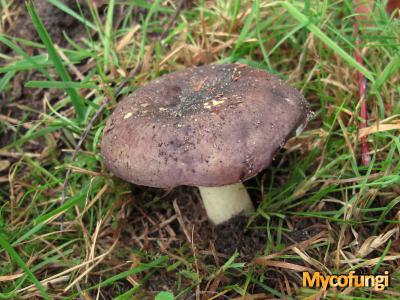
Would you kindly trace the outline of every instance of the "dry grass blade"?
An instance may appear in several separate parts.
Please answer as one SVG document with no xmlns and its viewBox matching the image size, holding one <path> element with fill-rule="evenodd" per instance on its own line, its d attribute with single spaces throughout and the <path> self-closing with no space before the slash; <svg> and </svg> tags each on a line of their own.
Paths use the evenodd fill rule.
<svg viewBox="0 0 400 300">
<path fill-rule="evenodd" d="M 329 271 L 325 265 L 317 260 L 312 258 L 307 254 L 303 251 L 300 250 L 296 247 L 294 247 L 293 250 L 295 253 L 299 255 L 301 259 L 309 264 L 315 268 L 321 271 L 325 271 L 325 272 Z"/>
<path fill-rule="evenodd" d="M 275 261 L 266 259 L 263 257 L 259 257 L 254 260 L 255 264 L 263 266 L 274 267 L 286 269 L 291 270 L 298 272 L 308 272 L 313 273 L 314 271 L 313 269 L 304 266 L 286 262 L 282 261 Z"/>
<path fill-rule="evenodd" d="M 12 275 L 4 275 L 0 276 L 0 282 L 11 281 L 15 280 L 15 279 L 19 278 L 25 274 L 22 272 L 20 272 Z"/>
<path fill-rule="evenodd" d="M 362 139 L 372 134 L 380 132 L 383 132 L 395 130 L 400 130 L 400 124 L 396 123 L 392 124 L 379 124 L 374 125 L 364 128 L 360 129 L 358 138 L 361 139 Z"/>
<path fill-rule="evenodd" d="M 246 296 L 232 298 L 231 300 L 259 300 L 270 299 L 267 294 L 263 293 L 257 293 L 259 294 L 248 295 L 244 295 Z"/>
<path fill-rule="evenodd" d="M 378 236 L 371 236 L 367 238 L 361 246 L 359 250 L 357 251 L 356 256 L 363 258 L 367 256 L 369 254 L 385 244 L 394 234 L 399 232 L 399 228 L 397 227 L 390 230 L 389 231 Z"/>
<path fill-rule="evenodd" d="M 313 245 L 327 240 L 327 231 L 323 231 L 307 240 L 303 241 L 287 247 L 281 251 L 265 256 L 261 256 L 255 259 L 268 260 L 270 260 L 276 258 L 280 256 L 286 252 L 291 251 L 295 248 L 300 249 L 306 249 L 311 246 Z"/>
</svg>

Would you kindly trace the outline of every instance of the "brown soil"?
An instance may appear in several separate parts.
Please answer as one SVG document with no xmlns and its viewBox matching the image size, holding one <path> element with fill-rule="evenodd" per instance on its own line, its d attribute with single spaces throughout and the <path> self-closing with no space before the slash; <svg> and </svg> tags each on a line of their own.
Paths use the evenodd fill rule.
<svg viewBox="0 0 400 300">
<path fill-rule="evenodd" d="M 261 226 L 262 220 L 259 219 L 252 223 L 250 228 L 246 228 L 249 221 L 248 215 L 238 215 L 230 220 L 215 227 L 213 239 L 217 252 L 230 256 L 237 251 L 239 252 L 241 256 L 249 260 L 259 254 L 263 249 L 267 240 L 265 230 L 254 228 L 255 223 L 259 223 Z"/>
<path fill-rule="evenodd" d="M 67 46 L 67 41 L 65 38 L 64 33 L 68 36 L 73 38 L 74 41 L 78 41 L 80 36 L 85 33 L 85 29 L 82 23 L 77 20 L 46 1 L 40 0 L 35 0 L 34 3 L 36 10 L 54 43 L 61 46 Z M 16 13 L 11 24 L 6 28 L 6 32 L 9 36 L 16 37 L 31 41 L 40 41 L 34 26 L 25 6 L 25 1 L 21 0 L 17 0 L 14 6 Z M 75 0 L 63 0 L 62 3 L 79 13 L 79 10 Z M 81 8 L 85 16 L 88 16 L 88 10 L 84 2 L 86 1 L 81 1 Z"/>
<path fill-rule="evenodd" d="M 147 238 L 160 237 L 160 231 L 167 240 L 168 235 L 172 238 L 164 245 L 169 248 L 181 247 L 184 243 L 188 242 L 188 238 L 185 234 L 185 229 L 188 234 L 190 239 L 193 233 L 193 241 L 198 251 L 210 249 L 210 243 L 213 243 L 216 251 L 222 258 L 228 258 L 238 250 L 241 258 L 245 260 L 255 256 L 265 245 L 266 237 L 263 229 L 255 229 L 255 227 L 262 224 L 262 219 L 254 220 L 248 228 L 247 225 L 249 218 L 245 215 L 239 215 L 224 223 L 217 226 L 213 226 L 209 223 L 198 194 L 195 188 L 185 187 L 181 187 L 176 189 L 169 194 L 163 197 L 162 190 L 149 188 L 141 188 L 135 187 L 133 191 L 141 201 L 136 205 L 129 219 L 140 220 L 146 220 L 139 226 L 133 225 L 136 236 L 143 236 L 143 231 L 150 230 Z M 175 198 L 181 214 L 181 222 L 184 221 L 184 228 L 177 218 L 164 227 L 157 230 L 153 223 L 157 225 L 173 216 L 178 214 L 173 208 L 173 202 Z M 147 250 L 159 252 L 159 245 L 155 242 L 149 242 Z M 152 199 L 160 197 L 160 203 L 154 203 L 150 206 L 144 202 L 148 199 L 149 203 Z M 126 230 L 131 234 L 131 228 Z"/>
<path fill-rule="evenodd" d="M 206 278 L 210 271 L 208 266 L 213 265 L 217 267 L 223 265 L 237 250 L 239 254 L 235 262 L 250 262 L 254 258 L 262 254 L 267 242 L 265 226 L 266 222 L 262 217 L 251 221 L 246 215 L 239 215 L 228 222 L 215 227 L 209 223 L 201 203 L 200 196 L 197 189 L 192 187 L 182 187 L 176 188 L 169 192 L 161 189 L 144 187 L 132 185 L 131 202 L 125 205 L 129 208 L 122 238 L 123 247 L 140 249 L 152 257 L 156 255 L 176 255 L 184 260 L 188 259 L 187 264 L 193 266 L 193 256 L 197 258 L 199 273 Z M 162 290 L 180 290 L 191 285 L 191 280 L 184 281 L 178 269 L 168 272 L 162 268 L 151 275 L 152 279 L 144 283 L 142 290 L 146 295 L 153 295 Z M 307 218 L 291 217 L 287 222 L 294 228 L 291 232 L 283 234 L 281 243 L 286 247 L 306 240 L 323 230 Z M 282 278 L 282 274 L 278 270 L 267 271 L 263 267 L 261 271 L 268 280 L 278 286 Z M 245 278 L 240 274 L 233 275 L 231 271 L 229 277 L 222 278 L 219 287 L 244 282 Z M 252 186 L 259 186 L 262 177 L 270 177 L 270 170 L 265 170 L 256 177 L 248 181 L 245 185 Z M 259 190 L 248 190 L 256 208 L 261 200 Z M 200 285 L 200 291 L 210 290 L 205 279 Z M 251 293 L 261 293 L 266 292 L 254 285 Z M 274 184 L 284 184 L 285 173 L 281 175 L 279 181 Z M 180 212 L 180 219 L 174 207 L 174 200 Z M 123 182 L 113 177 L 113 182 L 118 185 Z M 180 288 L 176 285 L 179 279 L 183 281 Z M 277 158 L 272 164 L 279 163 L 279 153 Z M 301 264 L 298 260 L 292 263 Z M 271 227 L 277 225 L 272 223 Z M 176 257 L 172 262 L 176 262 Z"/>
<path fill-rule="evenodd" d="M 221 225 L 214 227 L 208 221 L 200 200 L 197 189 L 189 187 L 178 187 L 166 195 L 164 190 L 134 186 L 132 192 L 133 197 L 132 202 L 127 204 L 130 208 L 130 213 L 127 217 L 121 241 L 127 248 L 138 247 L 153 257 L 157 255 L 176 255 L 185 260 L 189 257 L 196 256 L 200 273 L 205 274 L 209 272 L 207 265 L 221 266 L 237 251 L 240 255 L 236 258 L 236 262 L 249 262 L 254 258 L 261 255 L 267 241 L 266 231 L 261 227 L 265 226 L 265 221 L 259 218 L 248 224 L 249 218 L 245 215 L 240 215 Z M 151 275 L 151 280 L 144 283 L 142 290 L 146 295 L 167 290 L 174 291 L 177 287 L 178 278 L 183 286 L 189 287 L 192 281 L 183 279 L 178 270 L 167 272 L 163 268 Z M 292 232 L 283 236 L 283 244 L 287 246 L 306 240 L 315 235 L 320 230 L 312 227 L 312 223 L 299 221 Z M 245 280 L 240 273 L 229 278 L 223 278 L 223 285 L 241 282 Z M 264 270 L 265 276 L 272 282 L 279 282 L 281 275 L 274 271 L 268 272 Z M 206 283 L 202 282 L 200 290 L 207 290 Z M 251 195 L 256 204 L 260 199 L 255 195 Z M 180 216 L 174 208 L 174 200 L 180 212 Z M 186 262 L 193 266 L 193 261 Z"/>
</svg>

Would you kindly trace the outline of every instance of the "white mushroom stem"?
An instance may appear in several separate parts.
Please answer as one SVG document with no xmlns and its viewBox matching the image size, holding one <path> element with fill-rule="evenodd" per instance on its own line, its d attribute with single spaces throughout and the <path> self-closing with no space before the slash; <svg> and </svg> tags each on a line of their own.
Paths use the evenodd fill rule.
<svg viewBox="0 0 400 300">
<path fill-rule="evenodd" d="M 236 215 L 242 212 L 251 212 L 255 210 L 246 189 L 242 183 L 238 183 L 219 187 L 199 187 L 200 192 L 207 215 L 210 221 L 215 225 L 221 224 Z"/>
</svg>

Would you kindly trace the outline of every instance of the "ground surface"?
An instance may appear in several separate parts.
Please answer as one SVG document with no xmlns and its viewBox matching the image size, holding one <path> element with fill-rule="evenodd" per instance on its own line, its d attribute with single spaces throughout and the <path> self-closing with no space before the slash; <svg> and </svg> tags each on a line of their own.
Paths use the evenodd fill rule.
<svg viewBox="0 0 400 300">
<path fill-rule="evenodd" d="M 364 67 L 355 61 L 354 8 L 352 1 L 224 1 L 78 1 L 38 1 L 29 13 L 23 1 L 0 0 L 0 291 L 0 298 L 103 299 L 152 299 L 158 294 L 159 299 L 171 299 L 172 294 L 178 299 L 229 299 L 244 296 L 248 299 L 295 298 L 320 299 L 400 299 L 400 240 L 399 225 L 400 179 L 399 22 L 386 14 L 383 5 L 377 4 L 360 25 L 359 38 Z M 165 73 L 196 65 L 222 62 L 240 62 L 267 70 L 286 80 L 303 93 L 312 106 L 315 116 L 301 135 L 290 139 L 269 168 L 246 183 L 258 210 L 249 218 L 241 216 L 217 229 L 210 226 L 201 207 L 198 190 L 183 186 L 170 191 L 134 186 L 112 176 L 105 168 L 99 154 L 99 144 L 105 123 L 119 99 L 152 79 Z M 323 289 L 302 288 L 302 270 L 342 274 L 354 270 L 362 274 L 391 272 L 391 286 L 378 293 L 371 288 Z M 369 120 L 366 129 L 361 129 L 358 71 L 362 72 L 367 80 L 366 104 Z M 361 165 L 360 135 L 368 142 L 367 165 Z M 68 168 L 71 172 L 66 181 L 64 198 L 63 188 Z M 79 140 L 88 133 L 80 148 Z M 182 9 L 175 18 L 178 5 Z M 98 109 L 107 99 L 104 109 Z"/>
</svg>

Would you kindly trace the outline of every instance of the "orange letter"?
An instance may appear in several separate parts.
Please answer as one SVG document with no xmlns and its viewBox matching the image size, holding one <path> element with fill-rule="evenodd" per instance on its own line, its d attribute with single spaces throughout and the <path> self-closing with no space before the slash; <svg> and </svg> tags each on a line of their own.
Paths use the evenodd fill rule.
<svg viewBox="0 0 400 300">
<path fill-rule="evenodd" d="M 313 286 L 319 287 L 320 285 L 320 274 L 321 273 L 317 272 L 314 273 L 312 278 L 310 277 L 310 273 L 308 272 L 303 272 L 303 287 L 315 287 Z"/>
</svg>

